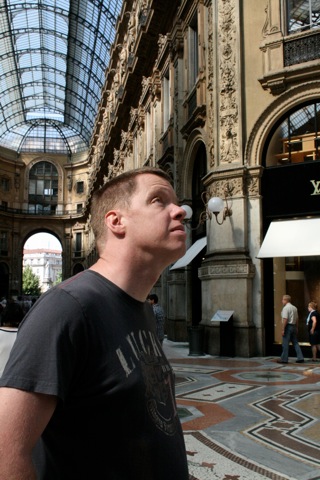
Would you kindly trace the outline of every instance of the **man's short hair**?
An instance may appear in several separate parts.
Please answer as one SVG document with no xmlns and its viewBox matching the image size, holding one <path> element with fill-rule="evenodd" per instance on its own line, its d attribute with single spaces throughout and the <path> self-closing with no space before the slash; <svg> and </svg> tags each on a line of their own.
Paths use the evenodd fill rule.
<svg viewBox="0 0 320 480">
<path fill-rule="evenodd" d="M 90 222 L 94 234 L 98 252 L 101 251 L 106 239 L 106 226 L 104 221 L 105 215 L 107 212 L 115 208 L 119 208 L 129 206 L 131 198 L 135 191 L 137 186 L 136 180 L 139 175 L 144 174 L 154 174 L 166 180 L 171 184 L 171 179 L 167 173 L 159 168 L 151 167 L 143 167 L 127 171 L 109 180 L 101 187 L 94 192 L 91 201 L 91 217 Z"/>
<path fill-rule="evenodd" d="M 155 302 L 153 303 L 158 303 L 158 296 L 155 294 L 149 294 L 147 298 L 148 300 L 152 300 Z"/>
</svg>

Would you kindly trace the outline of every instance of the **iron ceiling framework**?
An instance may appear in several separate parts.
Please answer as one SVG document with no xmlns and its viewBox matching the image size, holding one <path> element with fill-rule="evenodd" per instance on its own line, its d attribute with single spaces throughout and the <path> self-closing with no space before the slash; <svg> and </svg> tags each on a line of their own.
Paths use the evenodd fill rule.
<svg viewBox="0 0 320 480">
<path fill-rule="evenodd" d="M 31 152 L 38 151 L 72 154 L 87 150 L 93 129 L 109 59 L 110 50 L 115 34 L 116 22 L 122 6 L 123 0 L 0 0 L 0 145 L 18 152 Z"/>
</svg>

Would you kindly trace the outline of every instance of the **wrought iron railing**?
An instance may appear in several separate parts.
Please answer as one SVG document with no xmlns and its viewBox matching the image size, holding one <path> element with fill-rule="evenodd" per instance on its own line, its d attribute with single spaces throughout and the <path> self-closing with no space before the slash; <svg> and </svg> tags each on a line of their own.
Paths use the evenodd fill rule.
<svg viewBox="0 0 320 480">
<path fill-rule="evenodd" d="M 47 216 L 54 217 L 69 216 L 76 217 L 84 215 L 85 210 L 84 208 L 80 210 L 68 210 L 68 209 L 56 211 L 54 210 L 40 210 L 36 212 L 28 209 L 23 209 L 11 208 L 4 206 L 0 206 L 0 212 L 4 212 L 15 215 L 38 216 Z"/>
<path fill-rule="evenodd" d="M 320 32 L 318 31 L 315 33 L 309 34 L 305 36 L 290 39 L 286 38 L 284 45 L 284 65 L 287 66 L 294 65 L 318 59 L 320 58 Z"/>
</svg>

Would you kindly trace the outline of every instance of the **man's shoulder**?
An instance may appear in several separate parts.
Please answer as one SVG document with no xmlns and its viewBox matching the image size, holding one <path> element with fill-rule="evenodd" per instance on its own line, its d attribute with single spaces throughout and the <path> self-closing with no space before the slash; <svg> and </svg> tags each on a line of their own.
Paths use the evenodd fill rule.
<svg viewBox="0 0 320 480">
<path fill-rule="evenodd" d="M 284 306 L 284 308 L 296 310 L 297 308 L 296 306 L 289 302 Z"/>
<path fill-rule="evenodd" d="M 112 283 L 108 281 L 105 277 L 91 270 L 85 270 L 65 280 L 55 287 L 55 289 L 65 291 L 70 293 L 75 291 L 78 292 L 84 291 L 85 292 L 93 292 L 99 290 L 99 286 L 104 286 L 108 285 L 109 288 L 112 288 Z"/>
</svg>

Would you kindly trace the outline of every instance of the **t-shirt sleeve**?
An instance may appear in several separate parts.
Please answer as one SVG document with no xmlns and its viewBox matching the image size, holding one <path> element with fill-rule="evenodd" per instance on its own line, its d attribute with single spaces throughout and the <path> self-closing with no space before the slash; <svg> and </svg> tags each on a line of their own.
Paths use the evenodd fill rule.
<svg viewBox="0 0 320 480">
<path fill-rule="evenodd" d="M 6 386 L 34 392 L 58 396 L 63 400 L 65 399 L 69 388 L 77 374 L 77 370 L 84 364 L 86 355 L 85 331 L 83 317 L 83 313 L 79 304 L 69 293 L 61 289 L 55 289 L 42 296 L 27 314 L 20 327 L 17 338 L 0 382 L 0 386 Z"/>
</svg>

